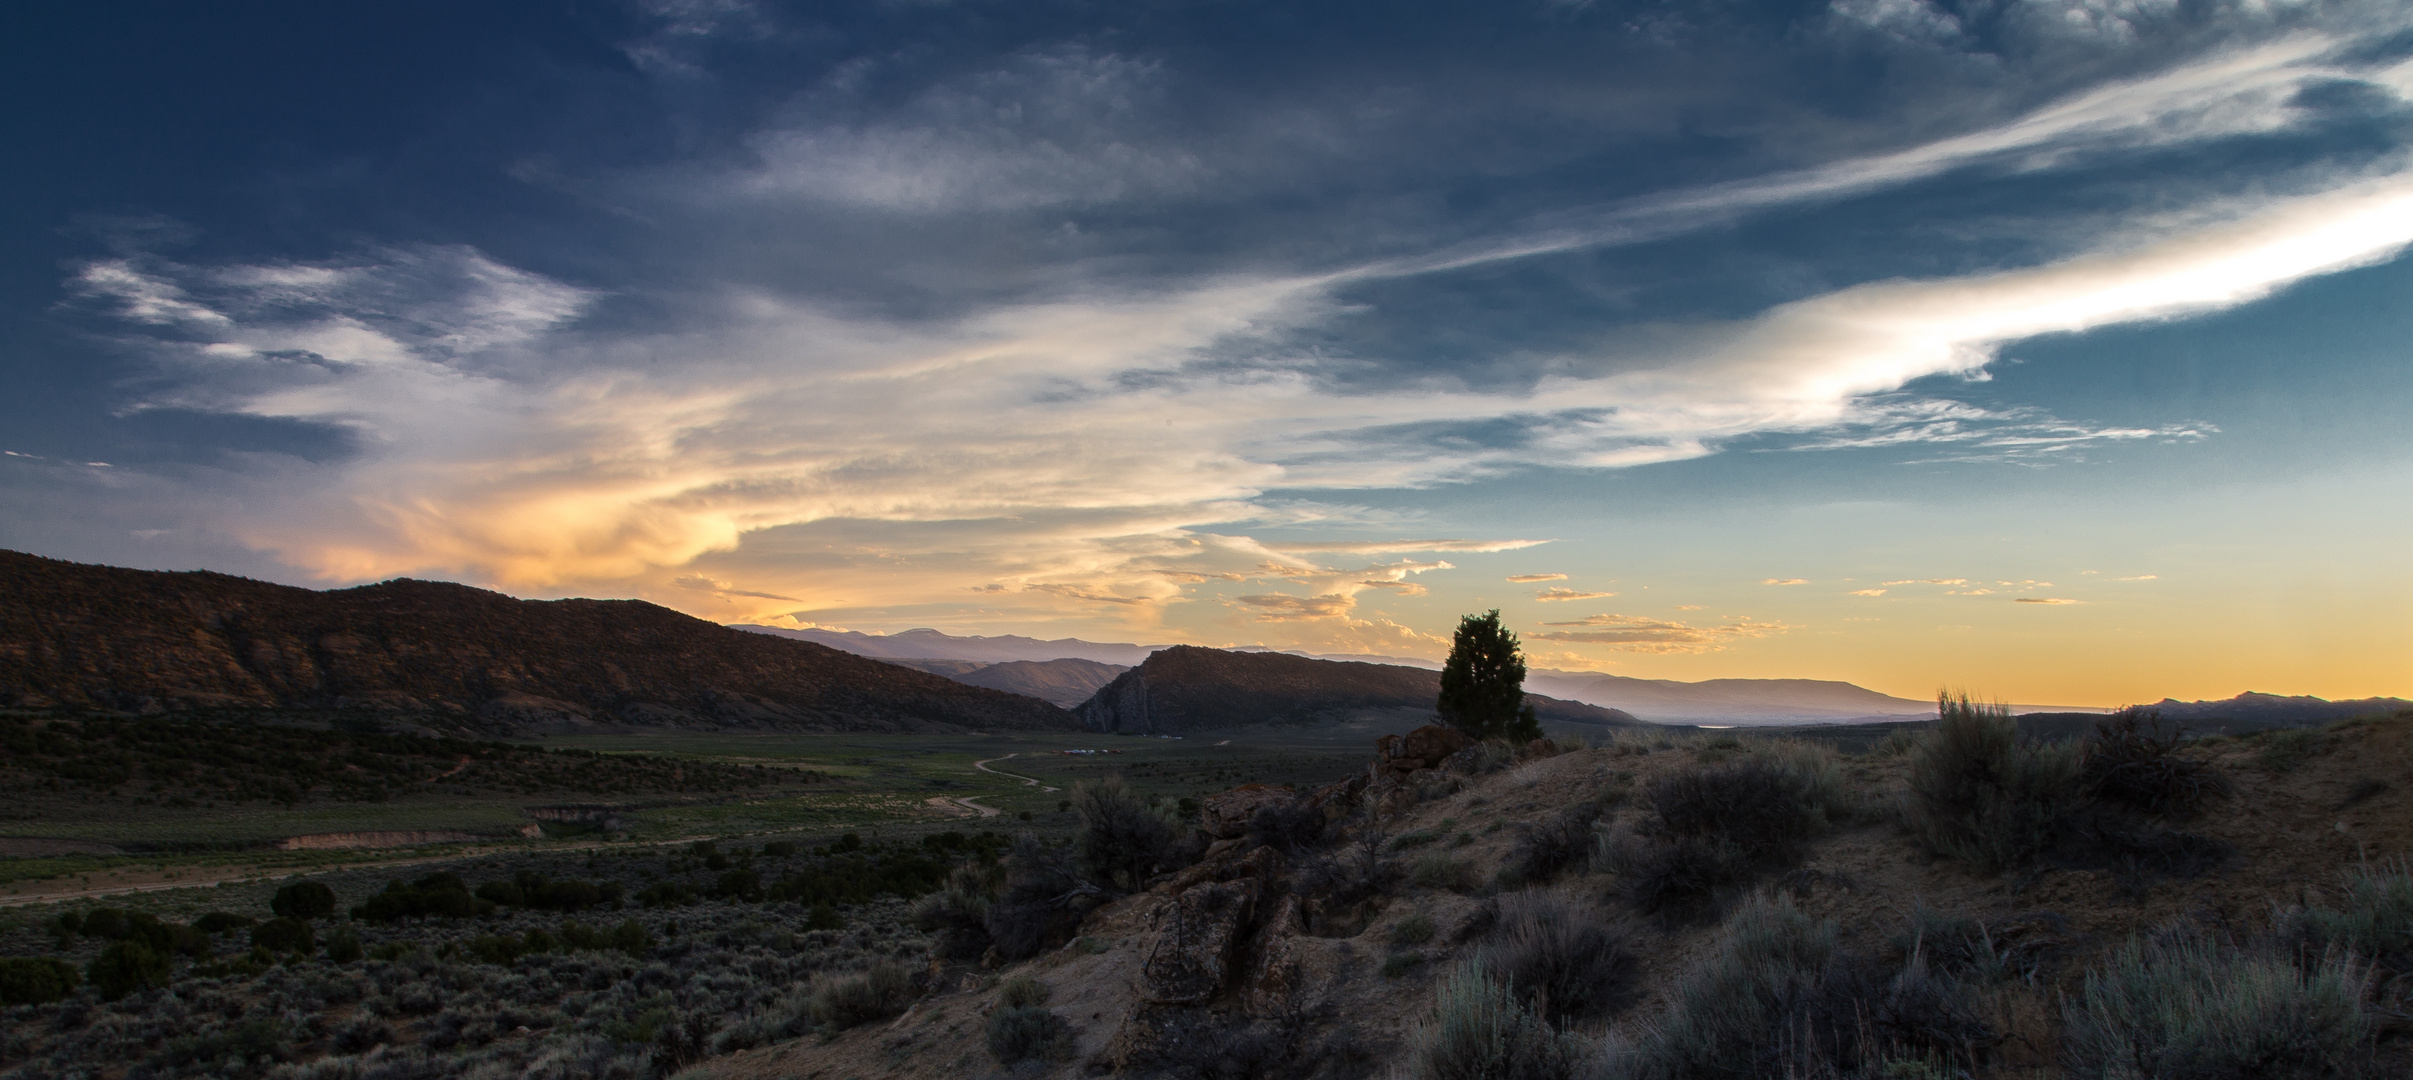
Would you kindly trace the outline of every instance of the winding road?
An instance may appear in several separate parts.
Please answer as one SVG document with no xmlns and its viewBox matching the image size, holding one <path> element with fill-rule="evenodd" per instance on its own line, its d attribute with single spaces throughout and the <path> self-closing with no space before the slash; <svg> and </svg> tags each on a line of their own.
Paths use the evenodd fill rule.
<svg viewBox="0 0 2413 1080">
<path fill-rule="evenodd" d="M 1054 792 L 1061 789 L 1055 787 L 1043 785 L 1039 780 L 988 768 L 989 762 L 1006 760 L 1019 755 L 1014 753 L 1010 753 L 1001 757 L 974 762 L 974 767 L 979 770 L 1000 776 L 1023 781 L 1026 786 L 1038 786 L 1045 792 Z"/>
</svg>

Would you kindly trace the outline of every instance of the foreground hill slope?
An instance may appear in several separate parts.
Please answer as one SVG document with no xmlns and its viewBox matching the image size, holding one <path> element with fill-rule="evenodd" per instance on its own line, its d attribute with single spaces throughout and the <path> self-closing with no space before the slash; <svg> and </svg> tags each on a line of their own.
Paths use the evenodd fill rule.
<svg viewBox="0 0 2413 1080">
<path fill-rule="evenodd" d="M 1076 710 L 1085 726 L 1094 731 L 1168 735 L 1274 721 L 1300 721 L 1347 710 L 1375 708 L 1431 709 L 1439 690 L 1439 672 L 1424 669 L 1312 659 L 1278 653 L 1249 653 L 1177 645 L 1154 653 L 1141 665 L 1119 675 Z M 1621 711 L 1534 695 L 1526 696 L 1542 721 L 1603 725 L 1633 725 L 1641 722 Z"/>
<path fill-rule="evenodd" d="M 1621 730 L 1602 746 L 1517 761 L 1493 772 L 1397 771 L 1379 756 L 1365 777 L 1327 791 L 1359 797 L 1323 837 L 1227 828 L 1199 864 L 1087 913 L 1062 946 L 986 970 L 956 963 L 901 1018 L 705 1060 L 694 1075 L 730 1080 L 807 1076 L 1283 1077 L 1764 1078 L 2392 1077 L 2413 1075 L 2413 967 L 2405 861 L 2413 851 L 2413 715 L 2190 744 L 2177 757 L 2227 791 L 2185 816 L 2157 820 L 2074 808 L 2063 841 L 2022 866 L 1993 869 L 1934 851 L 1900 821 L 1912 762 L 1901 752 L 1837 758 L 1807 742 Z M 1698 819 L 1703 799 L 1773 766 L 1808 771 L 1835 801 L 1795 847 L 1722 879 L 1694 906 L 1664 906 L 1671 864 L 1707 858 L 1720 831 L 1764 818 L 1728 807 Z M 1013 1029 L 995 1018 L 1017 1006 L 1053 1014 L 1058 1040 L 1008 1060 Z M 1491 972 L 1492 999 L 1463 992 L 1467 972 Z M 1210 829 L 1218 802 L 1275 796 L 1245 788 L 1208 799 Z M 2323 1012 L 2289 1010 L 2333 986 Z"/>
<path fill-rule="evenodd" d="M 468 730 L 555 731 L 607 726 L 733 727 L 789 730 L 1072 729 L 1072 717 L 1044 701 L 976 687 L 812 644 L 737 632 L 642 601 L 584 599 L 528 601 L 456 584 L 402 579 L 351 589 L 315 591 L 206 572 L 167 573 L 94 566 L 0 551 L 0 705 L 150 710 L 196 707 L 360 708 L 434 714 Z"/>
</svg>

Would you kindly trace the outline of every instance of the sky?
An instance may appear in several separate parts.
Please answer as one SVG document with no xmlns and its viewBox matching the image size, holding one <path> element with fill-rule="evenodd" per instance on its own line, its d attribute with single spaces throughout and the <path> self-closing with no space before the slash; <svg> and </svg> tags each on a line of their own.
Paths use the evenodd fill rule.
<svg viewBox="0 0 2413 1080">
<path fill-rule="evenodd" d="M 1237 645 L 1437 659 L 1460 615 L 1499 608 L 1537 666 L 1656 678 L 1829 677 L 1915 698 L 1949 687 L 2009 701 L 2099 706 L 2242 693 L 2413 694 L 2413 207 L 2413 11 L 2400 3 L 2261 0 L 1327 3 L 569 2 L 43 5 L 10 14 L 0 196 L 0 546 L 66 559 L 335 587 L 404 576 L 464 581 L 525 597 L 638 597 L 721 622 Z"/>
</svg>

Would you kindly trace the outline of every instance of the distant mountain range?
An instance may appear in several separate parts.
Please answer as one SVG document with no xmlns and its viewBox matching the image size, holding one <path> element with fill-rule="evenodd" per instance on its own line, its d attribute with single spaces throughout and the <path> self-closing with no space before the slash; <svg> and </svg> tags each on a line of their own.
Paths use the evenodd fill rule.
<svg viewBox="0 0 2413 1080">
<path fill-rule="evenodd" d="M 1722 679 L 1693 683 L 1551 669 L 1532 669 L 1525 684 L 1532 693 L 1628 713 L 1649 721 L 1673 723 L 1831 723 L 1855 720 L 1883 720 L 1934 714 L 1934 702 L 1893 697 L 1840 681 L 1793 679 Z M 1047 641 L 1023 636 L 959 637 L 933 629 L 916 629 L 889 636 L 817 629 L 799 630 L 743 625 L 734 628 L 818 643 L 868 656 L 893 659 L 973 661 L 1045 661 L 1073 658 L 1129 667 L 1168 646 L 1109 644 L 1070 638 Z M 1276 655 L 1437 671 L 1438 662 L 1402 657 L 1288 652 L 1251 647 L 1220 651 Z M 1025 688 L 1037 684 L 1009 682 L 1005 673 L 994 673 L 975 683 L 1044 697 L 1068 707 L 1079 702 Z M 953 674 L 933 664 L 923 669 Z"/>
<path fill-rule="evenodd" d="M 967 660 L 898 658 L 885 661 L 948 677 L 969 684 L 1038 698 L 1068 709 L 1083 703 L 1129 667 L 1076 658 L 1041 661 L 1008 661 L 992 663 Z"/>
<path fill-rule="evenodd" d="M 732 629 L 815 643 L 859 655 L 882 659 L 962 660 L 995 663 L 1018 661 L 1044 661 L 1073 658 L 1126 667 L 1139 665 L 1150 653 L 1167 646 L 1096 643 L 1070 638 L 1047 640 L 1015 635 L 985 636 L 955 636 L 933 629 L 914 629 L 891 635 L 821 629 L 791 629 L 748 624 L 732 624 Z"/>
<path fill-rule="evenodd" d="M 494 733 L 589 730 L 599 727 L 873 731 L 1074 729 L 1074 717 L 1046 701 L 990 689 L 812 644 L 738 632 L 638 600 L 528 601 L 456 584 L 401 579 L 352 589 L 314 591 L 207 572 L 167 573 L 85 565 L 0 550 L 0 705 L 88 707 L 140 711 L 199 707 L 365 709 L 422 714 L 437 727 Z"/>
<path fill-rule="evenodd" d="M 2234 721 L 2252 725 L 2295 726 L 2325 723 L 2369 715 L 2391 715 L 2413 709 L 2413 701 L 2392 696 L 2332 701 L 2310 696 L 2281 696 L 2255 692 L 2247 692 L 2227 700 L 2184 702 L 2166 698 L 2155 706 L 2163 718 L 2193 724 L 2217 721 Z"/>
<path fill-rule="evenodd" d="M 1175 645 L 1153 653 L 1143 664 L 1124 672 L 1076 710 L 1086 727 L 1096 731 L 1147 734 L 1174 734 L 1271 722 L 1296 722 L 1340 717 L 1361 710 L 1409 710 L 1430 713 L 1439 690 L 1439 673 L 1427 669 L 1315 659 L 1273 652 L 1241 652 Z M 1526 697 L 1542 721 L 1607 726 L 1639 726 L 1641 721 L 1621 711 L 1531 694 Z"/>
<path fill-rule="evenodd" d="M 1934 716 L 1935 702 L 1898 698 L 1842 681 L 1802 679 L 1717 679 L 1693 682 L 1633 678 L 1603 673 L 1537 669 L 1528 672 L 1527 688 L 1554 696 L 1613 706 L 1655 721 L 1780 723 L 1831 722 L 1854 719 L 1898 719 L 1908 716 Z"/>
</svg>

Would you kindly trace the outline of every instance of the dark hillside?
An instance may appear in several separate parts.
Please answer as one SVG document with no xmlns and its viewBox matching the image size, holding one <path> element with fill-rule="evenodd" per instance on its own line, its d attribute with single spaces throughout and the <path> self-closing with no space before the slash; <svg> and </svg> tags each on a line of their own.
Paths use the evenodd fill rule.
<svg viewBox="0 0 2413 1080">
<path fill-rule="evenodd" d="M 1090 730 L 1155 734 L 1220 728 L 1274 721 L 1306 720 L 1349 709 L 1401 707 L 1431 709 L 1438 693 L 1439 672 L 1388 665 L 1320 660 L 1277 653 L 1246 653 L 1177 645 L 1156 652 L 1138 667 L 1123 673 L 1076 710 Z M 1630 713 L 1535 695 L 1526 695 L 1543 721 L 1612 725 L 1640 724 Z"/>
<path fill-rule="evenodd" d="M 167 573 L 92 566 L 0 551 L 0 705 L 145 710 L 208 707 L 370 709 L 433 714 L 466 729 L 493 731 L 574 730 L 598 725 L 815 730 L 916 730 L 939 725 L 978 729 L 1070 729 L 1074 719 L 1054 706 L 802 642 L 734 631 L 642 601 L 578 599 L 533 602 L 456 584 L 401 579 L 352 589 L 313 591 L 206 572 Z"/>
</svg>

